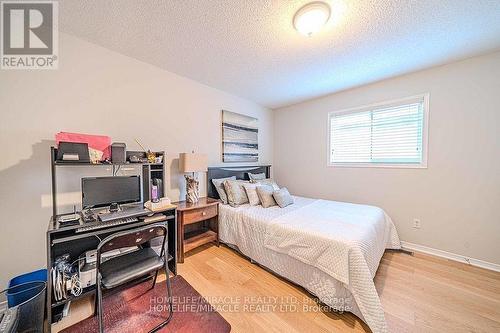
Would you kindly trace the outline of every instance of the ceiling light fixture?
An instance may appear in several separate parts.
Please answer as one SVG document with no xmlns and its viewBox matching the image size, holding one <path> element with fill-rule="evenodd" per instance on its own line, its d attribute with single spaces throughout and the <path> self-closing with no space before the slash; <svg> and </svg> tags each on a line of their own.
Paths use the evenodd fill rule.
<svg viewBox="0 0 500 333">
<path fill-rule="evenodd" d="M 300 33 L 308 37 L 317 32 L 326 24 L 330 17 L 331 13 L 330 7 L 327 3 L 318 1 L 316 2 L 312 2 L 305 5 L 298 10 L 294 16 L 293 20 L 293 24 L 296 30 Z"/>
</svg>

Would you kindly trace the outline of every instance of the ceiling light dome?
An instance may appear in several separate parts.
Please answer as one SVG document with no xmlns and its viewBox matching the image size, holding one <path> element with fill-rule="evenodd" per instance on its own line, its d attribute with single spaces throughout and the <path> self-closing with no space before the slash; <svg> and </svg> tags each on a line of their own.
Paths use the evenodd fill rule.
<svg viewBox="0 0 500 333">
<path fill-rule="evenodd" d="M 330 17 L 331 12 L 330 7 L 327 3 L 318 1 L 309 3 L 300 8 L 296 13 L 293 19 L 293 24 L 296 30 L 300 33 L 306 36 L 310 36 L 314 33 L 320 31 L 322 27 L 326 24 Z"/>
</svg>

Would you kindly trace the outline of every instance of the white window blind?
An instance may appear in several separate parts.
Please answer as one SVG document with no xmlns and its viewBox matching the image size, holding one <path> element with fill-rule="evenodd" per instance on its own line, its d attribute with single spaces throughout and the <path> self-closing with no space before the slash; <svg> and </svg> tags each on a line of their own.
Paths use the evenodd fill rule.
<svg viewBox="0 0 500 333">
<path fill-rule="evenodd" d="M 426 160 L 424 153 L 426 141 L 424 135 L 426 131 L 426 96 L 420 96 L 369 107 L 364 107 L 344 112 L 333 112 L 329 114 L 329 161 L 331 165 L 382 166 L 425 166 Z"/>
</svg>

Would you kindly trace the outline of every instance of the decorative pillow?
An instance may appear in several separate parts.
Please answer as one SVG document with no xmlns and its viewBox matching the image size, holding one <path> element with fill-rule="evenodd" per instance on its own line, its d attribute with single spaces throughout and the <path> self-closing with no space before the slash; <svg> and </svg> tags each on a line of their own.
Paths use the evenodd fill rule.
<svg viewBox="0 0 500 333">
<path fill-rule="evenodd" d="M 278 205 L 282 208 L 283 208 L 294 203 L 294 200 L 287 189 L 287 188 L 284 187 L 282 188 L 273 192 L 273 197 Z"/>
<path fill-rule="evenodd" d="M 277 205 L 276 204 L 276 200 L 275 202 L 273 195 L 274 190 L 272 186 L 268 185 L 260 185 L 262 186 L 257 186 L 256 189 L 257 193 L 263 207 L 266 208 Z"/>
<path fill-rule="evenodd" d="M 243 185 L 248 183 L 247 181 L 239 180 L 227 180 L 223 182 L 227 195 L 228 203 L 233 207 L 244 204 L 249 202 L 246 192 Z"/>
<path fill-rule="evenodd" d="M 259 174 L 248 173 L 249 179 L 252 180 L 261 180 L 266 179 L 266 177 L 265 173 L 257 173 Z"/>
<path fill-rule="evenodd" d="M 236 177 L 234 176 L 230 177 L 217 179 L 212 179 L 212 183 L 213 183 L 218 193 L 220 198 L 225 205 L 226 203 L 227 205 L 228 201 L 227 195 L 223 184 L 225 180 L 236 180 Z"/>
<path fill-rule="evenodd" d="M 266 179 L 252 180 L 249 182 L 257 184 L 266 185 L 272 186 L 274 190 L 279 190 L 279 187 L 275 181 L 274 183 L 274 180 L 270 178 Z"/>
<path fill-rule="evenodd" d="M 250 205 L 255 206 L 260 205 L 261 203 L 256 190 L 256 187 L 261 186 L 257 184 L 251 184 L 247 183 L 249 184 L 243 184 L 243 186 L 246 192 L 249 202 Z"/>
</svg>

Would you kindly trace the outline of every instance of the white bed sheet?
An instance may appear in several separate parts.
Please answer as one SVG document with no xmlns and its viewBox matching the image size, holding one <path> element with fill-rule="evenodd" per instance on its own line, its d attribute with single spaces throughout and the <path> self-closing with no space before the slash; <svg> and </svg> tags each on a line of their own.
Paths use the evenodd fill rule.
<svg viewBox="0 0 500 333">
<path fill-rule="evenodd" d="M 316 296 L 324 303 L 336 309 L 342 309 L 353 313 L 366 322 L 373 332 L 387 332 L 383 309 L 372 281 L 385 248 L 400 248 L 399 240 L 392 221 L 382 210 L 376 207 L 298 197 L 294 197 L 295 203 L 284 208 L 243 205 L 236 208 L 221 204 L 219 211 L 219 236 L 221 241 L 238 247 L 241 252 L 255 261 L 287 279 L 303 287 Z M 329 236 L 340 252 L 330 251 L 329 256 L 324 255 Z M 363 232 L 350 232 L 353 224 L 363 224 L 362 228 L 370 230 L 367 235 Z M 346 226 L 350 226 L 343 232 L 350 237 L 335 237 L 335 233 L 341 232 Z M 322 223 L 326 225 L 325 235 L 316 234 L 321 228 Z M 341 260 L 335 265 L 328 266 L 328 260 Z M 296 251 L 302 247 L 314 252 Z M 342 241 L 347 241 L 346 249 L 341 248 Z M 323 255 L 322 260 L 311 260 L 312 256 L 317 259 Z M 308 224 L 308 221 L 322 222 Z M 316 238 L 318 242 L 311 244 Z M 358 254 L 349 256 L 351 252 Z"/>
</svg>

